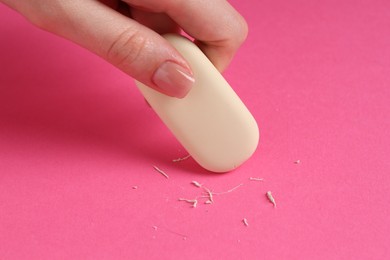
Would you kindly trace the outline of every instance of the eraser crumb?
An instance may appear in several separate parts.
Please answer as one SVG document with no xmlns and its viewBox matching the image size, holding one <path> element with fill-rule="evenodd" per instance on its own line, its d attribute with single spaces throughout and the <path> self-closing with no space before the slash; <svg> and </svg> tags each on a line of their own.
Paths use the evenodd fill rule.
<svg viewBox="0 0 390 260">
<path fill-rule="evenodd" d="M 227 191 L 223 192 L 219 192 L 217 193 L 213 192 L 212 194 L 217 195 L 219 195 L 233 192 L 235 190 L 244 185 L 243 183 L 240 184 Z"/>
<path fill-rule="evenodd" d="M 271 192 L 272 191 L 267 191 L 266 196 L 271 203 L 273 204 L 274 208 L 276 208 L 276 202 Z"/>
<path fill-rule="evenodd" d="M 204 187 L 203 188 L 206 192 L 208 196 L 209 200 L 208 201 L 212 202 L 210 204 L 214 202 L 213 199 L 213 194 L 208 188 Z"/>
<path fill-rule="evenodd" d="M 255 177 L 250 177 L 249 180 L 254 181 L 262 181 L 265 179 L 261 178 Z"/>
<path fill-rule="evenodd" d="M 190 183 L 199 188 L 202 187 L 202 183 L 201 185 L 200 183 L 196 181 L 193 181 Z"/>
<path fill-rule="evenodd" d="M 161 174 L 166 178 L 169 179 L 169 176 L 163 171 L 156 166 L 153 166 L 154 169 Z"/>
<path fill-rule="evenodd" d="M 191 155 L 187 155 L 187 156 L 181 158 L 173 159 L 172 162 L 180 162 L 186 160 L 191 157 Z"/>
<path fill-rule="evenodd" d="M 198 201 L 197 199 L 192 199 L 194 200 L 189 199 L 179 198 L 179 201 L 182 201 L 192 204 L 192 207 L 195 208 L 197 207 Z"/>
</svg>

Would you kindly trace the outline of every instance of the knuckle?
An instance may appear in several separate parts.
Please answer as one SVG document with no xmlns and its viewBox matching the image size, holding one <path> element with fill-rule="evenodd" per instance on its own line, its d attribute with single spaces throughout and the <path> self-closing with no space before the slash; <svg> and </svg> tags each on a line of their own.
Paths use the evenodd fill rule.
<svg viewBox="0 0 390 260">
<path fill-rule="evenodd" d="M 106 55 L 107 59 L 112 63 L 122 69 L 125 70 L 137 61 L 140 57 L 146 48 L 147 44 L 147 39 L 137 31 L 130 27 L 126 29 L 113 40 L 112 43 L 108 49 Z"/>
<path fill-rule="evenodd" d="M 241 19 L 237 19 L 236 30 L 236 35 L 238 44 L 241 45 L 246 39 L 248 35 L 248 25 L 244 18 L 242 17 L 239 18 Z"/>
<path fill-rule="evenodd" d="M 237 15 L 228 23 L 228 27 L 225 31 L 225 34 L 223 38 L 226 39 L 226 46 L 234 52 L 241 46 L 246 39 L 248 34 L 248 25 L 244 18 L 242 16 L 238 15 Z"/>
</svg>

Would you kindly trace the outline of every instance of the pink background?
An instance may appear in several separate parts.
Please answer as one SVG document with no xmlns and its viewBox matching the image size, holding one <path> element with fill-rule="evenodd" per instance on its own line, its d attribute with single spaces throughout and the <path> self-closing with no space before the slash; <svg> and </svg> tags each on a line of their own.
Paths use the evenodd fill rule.
<svg viewBox="0 0 390 260">
<path fill-rule="evenodd" d="M 35 28 L 10 9 L 0 6 L 0 259 L 390 259 L 390 155 L 390 2 L 385 0 L 330 0 L 322 1 L 294 0 L 238 1 L 232 3 L 249 22 L 250 36 L 224 75 L 257 118 L 261 132 L 260 146 L 251 160 L 233 173 L 215 174 L 204 171 L 191 160 L 175 164 L 170 161 L 186 153 L 147 106 L 130 78 L 92 54 L 66 41 Z M 201 191 L 189 183 L 195 179 L 217 192 L 227 190 L 241 183 L 245 185 L 231 193 L 216 197 L 213 205 L 200 204 L 195 210 L 177 198 L 195 198 Z M 274 210 L 264 195 L 269 190 L 273 192 L 278 207 Z M 169 181 L 152 169 L 155 164 L 170 176 Z M 263 177 L 265 182 L 248 181 L 248 177 Z M 244 227 L 242 218 L 248 219 L 249 227 Z"/>
</svg>

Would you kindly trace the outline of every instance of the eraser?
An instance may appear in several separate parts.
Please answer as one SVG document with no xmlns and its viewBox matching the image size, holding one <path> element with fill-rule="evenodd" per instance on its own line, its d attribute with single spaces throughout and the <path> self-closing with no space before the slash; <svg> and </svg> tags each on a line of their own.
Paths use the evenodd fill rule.
<svg viewBox="0 0 390 260">
<path fill-rule="evenodd" d="M 220 73 L 197 46 L 189 40 L 179 35 L 169 34 L 164 36 L 188 62 L 194 74 L 195 82 L 189 93 L 182 99 L 168 96 L 158 92 L 137 81 L 136 84 L 147 101 L 164 123 L 192 157 L 197 162 L 204 168 L 213 172 L 225 172 L 233 170 L 249 159 L 257 148 L 259 137 L 259 131 L 256 121 L 244 104 Z"/>
</svg>

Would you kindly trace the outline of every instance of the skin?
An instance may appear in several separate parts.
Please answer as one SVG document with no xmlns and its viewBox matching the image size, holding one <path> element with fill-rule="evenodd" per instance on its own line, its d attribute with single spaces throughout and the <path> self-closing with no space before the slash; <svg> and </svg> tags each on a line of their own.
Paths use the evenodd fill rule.
<svg viewBox="0 0 390 260">
<path fill-rule="evenodd" d="M 225 0 L 128 0 L 124 1 L 110 0 L 0 0 L 2 2 L 23 15 L 31 22 L 38 27 L 67 39 L 95 53 L 137 80 L 159 91 L 171 96 L 182 97 L 190 90 L 185 91 L 179 95 L 181 84 L 189 88 L 192 82 L 183 82 L 168 90 L 160 88 L 156 79 L 156 71 L 168 61 L 174 64 L 191 78 L 192 72 L 186 61 L 160 34 L 184 31 L 189 35 L 194 38 L 196 43 L 221 72 L 226 68 L 236 52 L 247 36 L 247 24 L 240 14 Z"/>
</svg>

